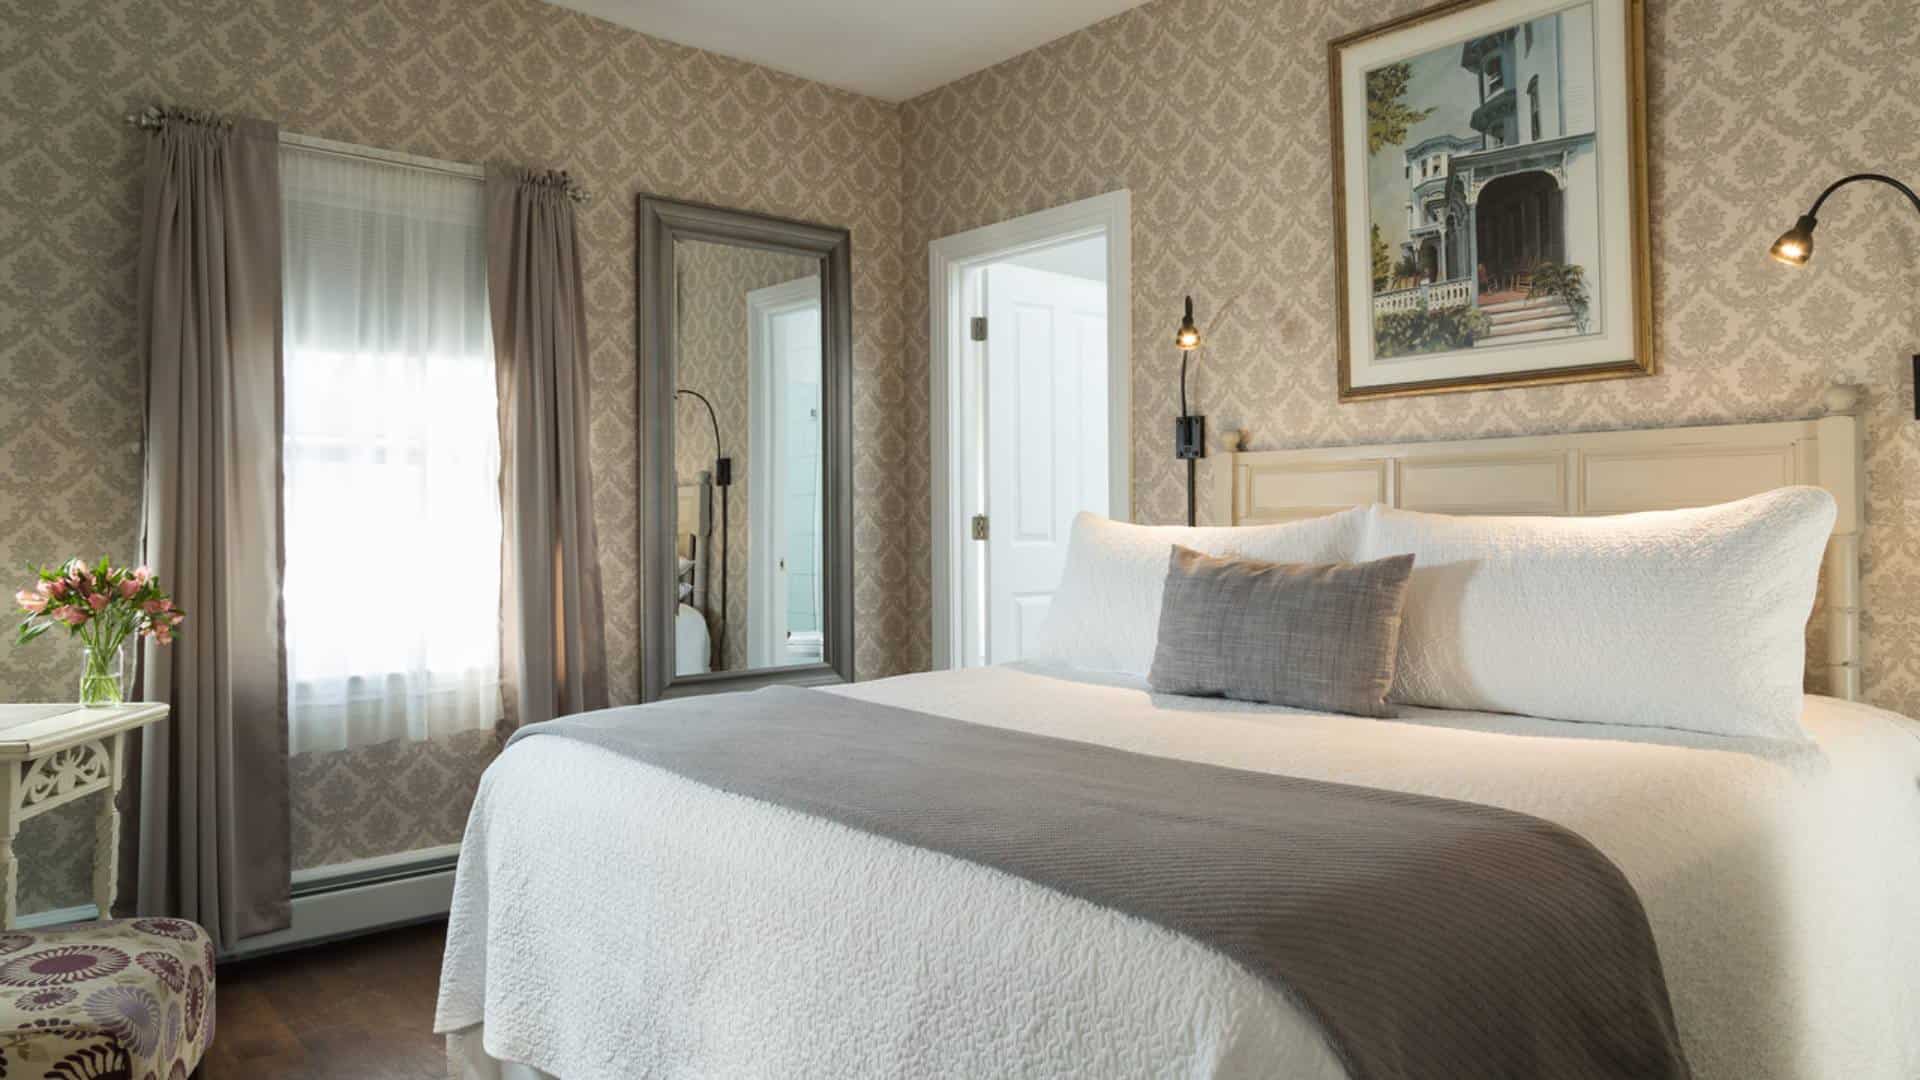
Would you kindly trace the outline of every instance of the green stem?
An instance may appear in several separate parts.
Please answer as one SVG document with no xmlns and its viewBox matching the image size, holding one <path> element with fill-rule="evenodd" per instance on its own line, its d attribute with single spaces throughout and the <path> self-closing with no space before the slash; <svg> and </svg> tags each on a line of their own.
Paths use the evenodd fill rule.
<svg viewBox="0 0 1920 1080">
<path fill-rule="evenodd" d="M 125 625 L 123 619 L 117 619 L 110 622 L 105 619 L 98 619 L 90 622 L 77 632 L 84 646 L 92 650 L 95 655 L 109 655 L 117 652 L 129 635 L 131 627 Z"/>
</svg>

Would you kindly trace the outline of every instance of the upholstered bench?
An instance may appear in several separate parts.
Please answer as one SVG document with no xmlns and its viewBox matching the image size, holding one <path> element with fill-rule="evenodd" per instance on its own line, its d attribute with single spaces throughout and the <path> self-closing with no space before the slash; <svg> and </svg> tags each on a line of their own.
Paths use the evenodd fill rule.
<svg viewBox="0 0 1920 1080">
<path fill-rule="evenodd" d="M 164 918 L 141 918 L 79 924 L 36 931 L 0 931 L 0 1076 L 8 1080 L 69 1080 L 73 1078 L 125 1078 L 129 1080 L 183 1080 L 198 1064 L 212 1040 L 214 1024 L 214 951 L 207 933 L 193 922 Z"/>
</svg>

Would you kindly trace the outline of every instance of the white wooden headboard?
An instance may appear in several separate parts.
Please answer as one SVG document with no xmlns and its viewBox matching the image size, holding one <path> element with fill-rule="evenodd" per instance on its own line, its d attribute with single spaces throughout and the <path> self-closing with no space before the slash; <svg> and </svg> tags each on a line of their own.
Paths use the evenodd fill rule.
<svg viewBox="0 0 1920 1080">
<path fill-rule="evenodd" d="M 709 600 L 710 547 L 713 537 L 710 473 L 702 471 L 697 474 L 695 482 L 678 484 L 676 493 L 675 553 L 677 557 L 693 559 L 695 565 L 692 579 L 693 593 L 688 601 L 696 610 L 706 611 Z"/>
<path fill-rule="evenodd" d="M 1453 514 L 1599 515 L 1710 505 L 1797 483 L 1823 487 L 1835 496 L 1839 512 L 1827 553 L 1823 583 L 1828 626 L 1826 651 L 1829 694 L 1851 700 L 1859 696 L 1859 533 L 1863 518 L 1863 454 L 1855 388 L 1836 385 L 1827 389 L 1824 417 L 1798 421 L 1438 442 L 1230 453 L 1217 472 L 1213 520 L 1237 525 L 1269 523 L 1316 516 L 1375 502 L 1406 509 Z"/>
</svg>

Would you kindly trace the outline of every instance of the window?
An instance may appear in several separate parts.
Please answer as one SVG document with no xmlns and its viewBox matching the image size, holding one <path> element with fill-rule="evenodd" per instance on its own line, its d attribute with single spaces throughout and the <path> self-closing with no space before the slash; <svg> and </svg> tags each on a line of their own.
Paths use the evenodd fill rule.
<svg viewBox="0 0 1920 1080">
<path fill-rule="evenodd" d="M 1485 67 L 1486 95 L 1490 97 L 1500 92 L 1505 86 L 1502 59 L 1497 53 L 1488 57 Z"/>
<path fill-rule="evenodd" d="M 401 738 L 417 740 L 493 725 L 500 713 L 498 612 L 501 546 L 495 370 L 487 305 L 482 185 L 474 178 L 284 144 L 281 157 L 284 206 L 285 546 L 284 591 L 291 751 L 338 750 Z"/>
<path fill-rule="evenodd" d="M 1529 117 L 1529 138 L 1534 141 L 1541 138 L 1541 117 L 1538 75 L 1529 78 L 1527 90 Z"/>
<path fill-rule="evenodd" d="M 1530 55 L 1534 45 L 1534 26 L 1532 22 L 1524 23 L 1523 35 L 1524 41 L 1523 50 L 1523 55 Z"/>
</svg>

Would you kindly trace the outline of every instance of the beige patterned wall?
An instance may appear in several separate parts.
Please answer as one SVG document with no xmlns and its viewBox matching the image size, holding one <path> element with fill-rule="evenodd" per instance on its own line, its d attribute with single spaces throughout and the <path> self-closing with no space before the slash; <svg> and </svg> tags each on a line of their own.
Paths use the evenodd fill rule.
<svg viewBox="0 0 1920 1080">
<path fill-rule="evenodd" d="M 1920 108 L 1907 90 L 1920 35 L 1911 0 L 1649 0 L 1656 327 L 1663 373 L 1653 379 L 1338 406 L 1335 402 L 1324 42 L 1420 5 L 1422 0 L 1159 0 L 897 108 L 622 30 L 530 0 L 0 0 L 0 446 L 0 568 L 74 551 L 131 552 L 137 511 L 138 371 L 133 361 L 132 304 L 139 140 L 118 121 L 129 106 L 161 100 L 275 117 L 292 130 L 455 159 L 502 159 L 569 167 L 600 195 L 582 214 L 596 393 L 593 440 L 615 697 L 630 700 L 637 680 L 634 583 L 632 201 L 640 189 L 853 228 L 858 658 L 863 678 L 923 667 L 929 655 L 925 243 L 955 231 L 1124 186 L 1134 191 L 1135 514 L 1162 523 L 1180 518 L 1183 474 L 1164 447 L 1177 359 L 1164 345 L 1182 293 L 1193 292 L 1212 340 L 1196 382 L 1211 431 L 1244 425 L 1258 448 L 1770 419 L 1810 414 L 1827 379 L 1857 381 L 1869 389 L 1866 678 L 1869 699 L 1911 714 L 1920 710 L 1920 427 L 1910 419 L 1907 355 L 1920 345 L 1920 229 L 1888 192 L 1848 190 L 1823 213 L 1819 258 L 1797 276 L 1765 261 L 1764 247 L 1827 178 L 1860 166 L 1920 176 Z M 437 797 L 464 806 L 474 762 L 460 752 L 295 762 L 303 863 L 458 837 L 453 815 L 418 814 Z M 57 820 L 32 822 L 22 840 L 29 907 L 84 897 L 85 829 Z M 68 695 L 73 658 L 53 646 L 16 652 L 0 643 L 0 696 L 54 700 Z"/>
<path fill-rule="evenodd" d="M 1185 473 L 1166 445 L 1176 407 L 1178 354 L 1167 345 L 1189 291 L 1211 341 L 1197 369 L 1197 405 L 1213 433 L 1244 426 L 1258 449 L 1791 418 L 1817 413 L 1822 385 L 1836 377 L 1867 387 L 1869 522 L 1865 534 L 1865 688 L 1871 702 L 1920 715 L 1920 423 L 1912 420 L 1910 355 L 1920 348 L 1920 220 L 1889 191 L 1849 188 L 1823 211 L 1817 260 L 1798 274 L 1769 262 L 1765 249 L 1830 178 L 1869 167 L 1920 180 L 1920 101 L 1910 92 L 1920 36 L 1913 0 L 1649 0 L 1649 41 L 1654 310 L 1662 375 L 1638 380 L 1340 405 L 1336 401 L 1326 56 L 1328 40 L 1426 5 L 1427 0 L 1158 0 L 906 104 L 907 252 L 959 230 L 1123 187 L 1133 191 L 1134 478 L 1137 519 L 1165 523 L 1183 518 Z M 909 310 L 913 380 L 926 370 L 924 271 Z"/>
<path fill-rule="evenodd" d="M 592 434 L 613 696 L 632 701 L 637 684 L 634 416 L 633 194 L 645 191 L 851 227 L 853 239 L 858 670 L 869 677 L 924 664 L 923 606 L 892 599 L 926 594 L 923 549 L 890 525 L 924 504 L 924 472 L 878 467 L 923 443 L 921 389 L 902 362 L 901 175 L 898 108 L 614 27 L 534 0 L 0 0 L 0 384 L 0 569 L 73 553 L 131 557 L 136 537 L 140 397 L 133 310 L 142 142 L 121 120 L 129 108 L 160 101 L 270 117 L 294 131 L 462 161 L 499 160 L 571 169 L 597 196 L 580 216 L 595 392 Z M 485 748 L 461 744 L 396 755 L 379 747 L 293 765 L 300 865 L 455 840 Z M 26 909 L 84 902 L 92 831 L 73 815 L 31 823 L 21 842 Z M 49 639 L 22 651 L 0 641 L 0 698 L 56 701 L 73 693 L 74 656 Z"/>
<path fill-rule="evenodd" d="M 724 451 L 732 460 L 732 490 L 728 493 L 727 616 L 723 670 L 744 670 L 748 665 L 749 509 L 755 451 L 749 436 L 750 418 L 747 294 L 754 290 L 819 274 L 818 259 L 762 250 L 701 242 L 683 242 L 677 245 L 679 386 L 704 394 L 713 404 Z M 700 471 L 714 469 L 714 423 L 697 401 L 682 398 L 676 410 L 676 474 L 682 483 L 692 483 Z M 720 575 L 717 561 L 710 561 L 709 631 L 718 634 Z M 719 493 L 715 488 L 714 527 L 718 531 Z M 678 531 L 691 531 L 684 522 Z"/>
</svg>

